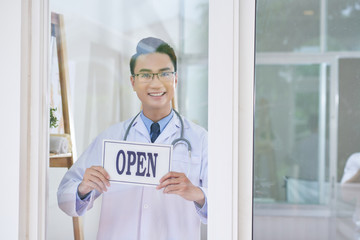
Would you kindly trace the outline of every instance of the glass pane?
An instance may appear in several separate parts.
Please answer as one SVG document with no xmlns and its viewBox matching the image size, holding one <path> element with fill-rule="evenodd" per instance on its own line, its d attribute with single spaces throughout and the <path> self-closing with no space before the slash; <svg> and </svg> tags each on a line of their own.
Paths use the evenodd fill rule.
<svg viewBox="0 0 360 240">
<path fill-rule="evenodd" d="M 203 126 L 207 129 L 208 124 L 207 111 L 208 107 L 207 94 L 207 90 L 208 84 L 207 80 L 208 74 L 208 70 L 207 65 L 201 64 L 197 65 L 193 64 L 186 67 L 182 77 L 188 80 L 182 84 L 181 89 L 182 98 L 187 100 L 181 102 L 182 105 L 178 107 L 185 110 L 184 114 L 190 118 L 194 122 L 199 124 Z"/>
<path fill-rule="evenodd" d="M 255 174 L 254 178 L 255 202 L 280 202 L 293 203 L 320 204 L 320 197 L 317 190 L 324 181 L 324 174 L 328 171 L 327 166 L 321 163 L 328 162 L 326 158 L 320 159 L 320 150 L 324 153 L 328 147 L 328 123 L 323 120 L 327 119 L 327 104 L 323 105 L 320 101 L 322 95 L 328 96 L 328 77 L 322 76 L 321 65 L 256 65 L 256 72 L 255 133 L 254 131 L 255 149 L 254 162 Z M 321 82 L 324 81 L 325 89 L 321 89 Z M 328 183 L 324 193 L 329 191 Z M 325 133 L 319 130 L 325 128 Z M 304 192 L 298 192 L 299 188 Z"/>
<path fill-rule="evenodd" d="M 185 1 L 180 1 L 186 11 L 184 11 L 184 17 L 185 21 L 183 21 L 184 34 L 184 38 L 183 42 L 184 46 L 184 54 L 194 55 L 207 56 L 208 48 L 208 0 L 199 0 L 195 1 L 189 0 L 183 0 Z"/>
<path fill-rule="evenodd" d="M 162 39 L 174 48 L 177 57 L 178 81 L 175 96 L 177 110 L 187 119 L 207 129 L 208 107 L 207 101 L 208 83 L 207 75 L 208 69 L 208 0 L 186 0 L 174 1 L 160 0 L 106 1 L 94 0 L 88 1 L 50 0 L 50 11 L 63 15 L 71 95 L 72 110 L 74 123 L 75 147 L 79 157 L 99 134 L 112 125 L 132 118 L 142 109 L 141 102 L 134 91 L 130 81 L 130 71 L 129 64 L 131 56 L 135 53 L 137 43 L 142 39 L 150 36 Z M 50 167 L 48 171 L 48 186 L 47 239 L 72 239 L 74 234 L 72 219 L 58 208 L 57 192 L 60 182 L 67 170 L 66 168 L 56 168 Z M 96 239 L 100 220 L 102 204 L 102 198 L 98 197 L 91 208 L 83 217 L 83 225 L 85 239 Z M 190 167 L 199 166 L 201 157 L 194 153 Z M 204 223 L 201 227 L 201 239 L 206 239 L 206 226 Z M 200 221 L 195 221 L 195 227 L 200 226 Z M 194 211 L 196 215 L 195 205 L 191 202 Z M 55 115 L 61 114 L 59 108 Z M 183 224 L 184 228 L 191 225 Z M 57 48 L 53 44 L 55 53 Z M 52 65 L 57 67 L 57 62 Z M 200 232 L 200 227 L 195 229 Z M 185 139 L 187 134 L 185 129 Z"/>
<path fill-rule="evenodd" d="M 360 194 L 360 151 L 359 147 L 360 137 L 360 110 L 359 106 L 360 98 L 360 73 L 359 28 L 357 22 L 360 6 L 358 1 L 336 1 L 330 0 L 308 1 L 276 1 L 258 0 L 257 5 L 255 87 L 254 152 L 254 212 L 253 239 L 332 239 L 337 240 L 360 239 Z"/>
<path fill-rule="evenodd" d="M 328 49 L 330 51 L 360 51 L 360 28 L 359 24 L 360 18 L 360 2 L 357 0 L 349 0 L 343 1 L 333 0 L 329 0 L 328 3 L 328 15 L 327 13 L 328 31 L 327 35 Z"/>
<path fill-rule="evenodd" d="M 301 1 L 275 0 L 271 1 L 257 1 L 256 37 L 256 44 L 257 52 L 316 52 L 320 51 L 320 1 L 307 0 Z"/>
</svg>

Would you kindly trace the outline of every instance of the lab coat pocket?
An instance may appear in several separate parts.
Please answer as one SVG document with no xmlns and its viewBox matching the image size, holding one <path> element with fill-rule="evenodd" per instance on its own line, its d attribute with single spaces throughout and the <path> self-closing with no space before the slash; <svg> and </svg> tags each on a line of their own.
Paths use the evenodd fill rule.
<svg viewBox="0 0 360 240">
<path fill-rule="evenodd" d="M 184 173 L 190 180 L 194 185 L 199 185 L 200 174 L 201 162 L 201 158 L 197 156 L 189 156 L 188 152 L 185 152 L 181 153 L 174 153 L 173 156 L 172 160 L 171 171 L 180 172 Z"/>
</svg>

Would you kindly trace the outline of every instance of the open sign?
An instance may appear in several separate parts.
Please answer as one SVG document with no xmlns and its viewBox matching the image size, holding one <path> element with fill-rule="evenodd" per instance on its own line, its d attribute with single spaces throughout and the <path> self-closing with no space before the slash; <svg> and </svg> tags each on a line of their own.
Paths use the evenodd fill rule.
<svg viewBox="0 0 360 240">
<path fill-rule="evenodd" d="M 147 185 L 158 185 L 160 178 L 170 171 L 172 154 L 172 145 L 137 143 L 125 141 L 103 140 L 103 166 L 110 176 L 110 181 L 134 184 Z"/>
</svg>

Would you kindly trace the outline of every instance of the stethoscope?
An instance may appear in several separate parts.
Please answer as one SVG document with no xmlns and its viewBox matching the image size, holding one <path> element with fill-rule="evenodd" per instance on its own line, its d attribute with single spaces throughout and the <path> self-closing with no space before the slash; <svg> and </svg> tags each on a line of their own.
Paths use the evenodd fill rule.
<svg viewBox="0 0 360 240">
<path fill-rule="evenodd" d="M 188 149 L 189 157 L 190 161 L 191 159 L 191 153 L 192 147 L 189 141 L 185 138 L 184 137 L 184 125 L 183 120 L 179 113 L 175 110 L 173 108 L 173 110 L 179 119 L 181 124 L 181 128 L 180 137 L 172 141 L 171 145 L 173 145 L 173 149 L 174 149 L 176 145 L 180 142 L 186 143 Z M 132 120 L 129 125 L 125 133 L 124 139 L 122 140 L 126 141 L 130 130 L 134 122 L 138 116 L 141 112 L 141 110 Z"/>
</svg>

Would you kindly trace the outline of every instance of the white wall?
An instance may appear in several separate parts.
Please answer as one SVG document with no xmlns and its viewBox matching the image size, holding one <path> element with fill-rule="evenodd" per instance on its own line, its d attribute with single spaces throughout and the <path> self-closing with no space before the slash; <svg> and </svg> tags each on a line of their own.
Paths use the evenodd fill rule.
<svg viewBox="0 0 360 240">
<path fill-rule="evenodd" d="M 0 81 L 1 85 L 0 90 L 0 107 L 1 111 L 0 124 L 0 130 L 1 136 L 0 140 L 1 160 L 1 166 L 0 183 L 2 195 L 0 202 L 0 226 L 1 238 L 8 239 L 18 239 L 19 207 L 19 170 L 20 148 L 20 96 L 21 58 L 20 54 L 21 46 L 21 0 L 3 1 L 0 1 L 0 29 L 1 33 L 0 44 Z"/>
</svg>

